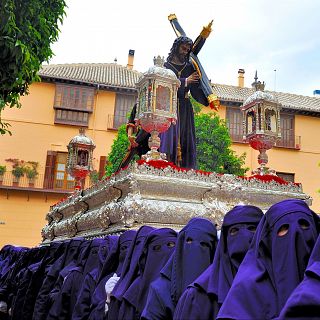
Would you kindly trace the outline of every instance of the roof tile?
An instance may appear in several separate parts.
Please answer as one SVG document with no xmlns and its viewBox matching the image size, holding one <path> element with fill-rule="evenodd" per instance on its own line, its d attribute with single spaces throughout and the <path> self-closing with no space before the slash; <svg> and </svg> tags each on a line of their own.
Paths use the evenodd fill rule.
<svg viewBox="0 0 320 320">
<path fill-rule="evenodd" d="M 44 65 L 39 72 L 39 76 L 50 78 L 77 81 L 92 84 L 99 84 L 113 87 L 135 89 L 135 85 L 142 73 L 123 66 L 115 63 L 94 64 L 90 63 L 84 63 L 80 64 L 71 64 L 49 65 Z M 275 95 L 284 108 L 310 112 L 320 112 L 320 98 L 316 97 L 298 95 L 289 93 L 266 91 Z M 255 90 L 251 88 L 219 84 L 212 84 L 213 90 L 220 100 L 226 101 L 243 103 Z"/>
</svg>

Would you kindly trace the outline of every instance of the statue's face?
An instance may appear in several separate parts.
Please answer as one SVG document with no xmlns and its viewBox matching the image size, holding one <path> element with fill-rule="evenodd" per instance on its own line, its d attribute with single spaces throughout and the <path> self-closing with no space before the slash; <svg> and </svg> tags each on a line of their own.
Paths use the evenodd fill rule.
<svg viewBox="0 0 320 320">
<path fill-rule="evenodd" d="M 182 63 L 186 62 L 188 55 L 191 49 L 191 45 L 184 43 L 182 43 L 179 47 L 177 56 L 180 62 Z"/>
</svg>

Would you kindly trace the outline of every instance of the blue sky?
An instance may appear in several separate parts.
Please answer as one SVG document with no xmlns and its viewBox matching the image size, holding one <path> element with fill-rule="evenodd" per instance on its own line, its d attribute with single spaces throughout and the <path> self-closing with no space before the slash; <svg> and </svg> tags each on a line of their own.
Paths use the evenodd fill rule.
<svg viewBox="0 0 320 320">
<path fill-rule="evenodd" d="M 237 85 L 238 68 L 245 68 L 245 86 L 251 86 L 256 69 L 260 80 L 266 82 L 266 89 L 312 96 L 315 89 L 320 89 L 320 34 L 320 0 L 231 0 L 208 0 L 188 1 L 164 0 L 160 1 L 140 0 L 135 2 L 124 0 L 107 1 L 103 0 L 66 0 L 68 6 L 59 39 L 52 47 L 55 55 L 49 62 L 50 64 L 71 63 L 112 63 L 116 57 L 118 64 L 126 65 L 129 49 L 135 49 L 134 69 L 144 73 L 153 63 L 153 56 L 158 55 L 166 57 L 175 38 L 173 30 L 167 18 L 169 14 L 175 13 L 188 36 L 194 40 L 206 24 L 213 19 L 213 31 L 199 54 L 199 58 L 209 77 L 213 83 Z"/>
</svg>

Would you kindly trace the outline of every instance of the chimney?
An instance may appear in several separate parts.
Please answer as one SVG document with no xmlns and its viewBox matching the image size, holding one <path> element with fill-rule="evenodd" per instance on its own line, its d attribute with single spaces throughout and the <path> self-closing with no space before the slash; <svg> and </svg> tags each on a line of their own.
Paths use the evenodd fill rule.
<svg viewBox="0 0 320 320">
<path fill-rule="evenodd" d="M 131 70 L 133 69 L 133 65 L 134 57 L 135 50 L 130 49 L 129 52 L 128 57 L 128 61 L 127 68 Z"/>
<path fill-rule="evenodd" d="M 238 72 L 238 86 L 241 88 L 245 87 L 244 86 L 244 76 L 245 70 L 243 69 L 239 69 Z"/>
</svg>

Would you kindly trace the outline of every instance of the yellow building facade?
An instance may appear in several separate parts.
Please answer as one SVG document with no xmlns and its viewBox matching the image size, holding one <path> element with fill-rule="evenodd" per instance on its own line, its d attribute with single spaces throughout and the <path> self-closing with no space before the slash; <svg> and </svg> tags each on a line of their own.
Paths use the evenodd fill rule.
<svg viewBox="0 0 320 320">
<path fill-rule="evenodd" d="M 0 247 L 8 243 L 17 245 L 34 246 L 41 242 L 41 229 L 46 223 L 45 216 L 51 206 L 72 192 L 74 180 L 66 171 L 67 144 L 79 131 L 80 126 L 85 128 L 85 134 L 91 138 L 96 145 L 93 155 L 93 166 L 100 178 L 103 177 L 105 164 L 119 125 L 126 122 L 127 114 L 130 110 L 136 98 L 135 84 L 142 73 L 132 70 L 134 53 L 130 49 L 127 67 L 115 64 L 77 64 L 44 66 L 40 72 L 42 82 L 31 84 L 29 95 L 21 97 L 22 109 L 6 108 L 2 114 L 2 120 L 11 124 L 12 136 L 8 135 L 2 136 L 0 140 L 0 166 L 5 165 L 7 170 L 0 180 Z M 320 198 L 317 191 L 320 187 L 320 169 L 318 165 L 320 158 L 320 146 L 316 139 L 320 134 L 320 99 L 313 97 L 304 97 L 292 94 L 276 93 L 283 106 L 283 139 L 276 147 L 267 152 L 269 157 L 269 166 L 274 169 L 285 179 L 302 183 L 304 192 L 313 198 L 312 210 L 320 213 Z M 246 164 L 251 170 L 258 167 L 257 159 L 258 153 L 242 141 L 242 121 L 240 107 L 243 101 L 253 92 L 252 88 L 243 87 L 243 82 L 239 81 L 239 86 L 232 86 L 213 84 L 213 89 L 221 101 L 219 115 L 227 121 L 233 142 L 232 147 L 239 155 L 246 151 Z M 16 182 L 12 173 L 14 160 L 37 163 L 37 176 L 32 182 L 25 175 Z M 87 177 L 86 187 L 95 181 Z"/>
</svg>

